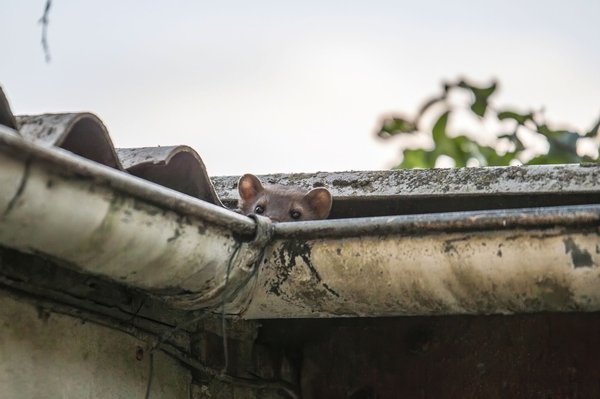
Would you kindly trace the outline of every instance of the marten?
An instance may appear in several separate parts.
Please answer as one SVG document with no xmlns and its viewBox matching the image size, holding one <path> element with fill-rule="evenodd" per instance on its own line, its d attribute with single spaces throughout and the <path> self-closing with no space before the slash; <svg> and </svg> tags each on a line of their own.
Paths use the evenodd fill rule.
<svg viewBox="0 0 600 399">
<path fill-rule="evenodd" d="M 251 174 L 245 174 L 238 180 L 238 190 L 240 197 L 238 205 L 239 212 L 245 215 L 258 214 L 269 218 L 274 222 L 282 222 L 326 219 L 330 212 L 332 204 L 332 197 L 330 191 L 323 187 L 315 188 L 307 192 L 297 188 L 279 185 L 263 185 L 257 177 Z"/>
</svg>

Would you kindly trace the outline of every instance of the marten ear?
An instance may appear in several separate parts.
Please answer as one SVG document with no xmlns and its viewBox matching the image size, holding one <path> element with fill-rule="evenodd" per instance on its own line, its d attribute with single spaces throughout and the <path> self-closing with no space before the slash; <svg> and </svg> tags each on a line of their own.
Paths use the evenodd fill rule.
<svg viewBox="0 0 600 399">
<path fill-rule="evenodd" d="M 330 192 L 326 188 L 321 187 L 310 190 L 304 197 L 313 211 L 314 211 L 318 219 L 323 219 L 327 218 L 330 212 L 332 204 L 332 197 Z"/>
<path fill-rule="evenodd" d="M 241 199 L 246 202 L 250 201 L 256 197 L 258 193 L 262 192 L 264 189 L 259 179 L 255 176 L 251 174 L 245 174 L 239 179 L 238 184 L 238 191 Z"/>
</svg>

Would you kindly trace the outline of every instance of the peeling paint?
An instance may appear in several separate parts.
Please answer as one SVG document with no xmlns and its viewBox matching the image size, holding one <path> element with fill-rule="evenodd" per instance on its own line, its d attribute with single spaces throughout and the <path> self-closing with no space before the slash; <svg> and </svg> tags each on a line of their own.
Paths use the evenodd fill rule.
<svg viewBox="0 0 600 399">
<path fill-rule="evenodd" d="M 210 211 L 229 216 L 229 212 L 217 207 L 207 209 L 208 204 L 200 204 L 197 214 L 205 216 L 201 219 L 193 213 L 177 212 L 168 207 L 156 207 L 156 198 L 148 192 L 150 200 L 145 200 L 139 195 L 132 195 L 117 189 L 99 176 L 90 176 L 84 172 L 92 171 L 128 180 L 132 185 L 140 184 L 140 180 L 81 160 L 64 152 L 32 147 L 21 139 L 17 142 L 8 144 L 23 145 L 25 150 L 40 151 L 40 156 L 59 157 L 68 167 L 79 165 L 84 173 L 76 173 L 43 160 L 24 161 L 26 154 L 16 151 L 15 167 L 0 168 L 0 181 L 13 183 L 19 172 L 21 190 L 2 191 L 0 202 L 8 204 L 11 196 L 13 200 L 10 212 L 4 215 L 0 224 L 0 243 L 6 247 L 42 254 L 46 258 L 57 259 L 77 270 L 105 277 L 141 289 L 162 293 L 175 303 L 177 294 L 196 293 L 197 308 L 202 306 L 202 293 L 207 292 L 205 282 L 217 275 L 219 284 L 209 285 L 211 295 L 225 285 L 226 265 L 237 239 L 232 233 L 241 233 L 224 228 L 222 223 L 214 225 L 206 222 L 206 216 Z M 239 215 L 232 215 L 237 220 L 243 220 L 252 232 L 255 228 L 252 221 Z M 2 160 L 9 145 L 1 145 Z M 25 180 L 23 171 L 26 164 L 30 165 Z M 235 273 L 246 275 L 248 271 L 235 269 Z M 0 142 L 7 137 L 0 135 Z M 205 235 L 198 236 L 201 229 Z"/>
<path fill-rule="evenodd" d="M 543 307 L 555 307 L 559 306 L 568 308 L 574 306 L 573 299 L 573 294 L 564 281 L 559 281 L 551 277 L 546 277 L 535 283 L 542 291 L 540 297 L 540 301 L 546 305 Z"/>
<path fill-rule="evenodd" d="M 175 228 L 175 229 L 172 236 L 168 238 L 167 237 L 167 242 L 171 242 L 175 240 L 183 234 L 179 228 Z"/>
<path fill-rule="evenodd" d="M 457 250 L 455 246 L 454 243 L 461 241 L 467 241 L 469 237 L 467 236 L 462 236 L 464 237 L 455 238 L 448 240 L 447 239 L 444 243 L 444 252 L 448 253 L 455 252 L 456 254 Z"/>
<path fill-rule="evenodd" d="M 563 240 L 565 248 L 565 253 L 570 253 L 572 260 L 574 268 L 583 267 L 588 267 L 595 266 L 595 264 L 592 260 L 590 253 L 585 249 L 581 249 L 570 236 Z"/>
<path fill-rule="evenodd" d="M 31 164 L 31 160 L 27 159 L 24 163 L 24 171 L 19 184 L 15 193 L 8 203 L 6 207 L 3 212 L 2 216 L 5 217 L 10 213 L 17 203 L 21 196 L 24 190 L 28 180 L 30 171 Z"/>
<path fill-rule="evenodd" d="M 454 314 L 507 314 L 545 311 L 600 310 L 600 274 L 593 268 L 574 268 L 572 252 L 565 252 L 565 237 L 571 238 L 583 252 L 584 248 L 594 248 L 600 236 L 594 226 L 576 233 L 572 229 L 558 228 L 520 230 L 516 240 L 514 230 L 473 232 L 467 235 L 458 233 L 442 233 L 400 237 L 392 235 L 387 236 L 321 239 L 317 240 L 279 240 L 258 275 L 259 283 L 267 290 L 254 292 L 251 304 L 243 313 L 243 318 L 431 315 Z M 598 253 L 590 255 L 592 262 L 597 262 Z M 277 289 L 272 292 L 268 289 L 274 282 Z M 327 292 L 326 287 L 333 288 L 334 293 Z"/>
<path fill-rule="evenodd" d="M 284 287 L 293 279 L 298 280 L 298 275 L 304 275 L 302 284 L 309 289 L 304 295 L 315 301 L 321 302 L 331 295 L 340 298 L 339 294 L 324 282 L 317 269 L 311 259 L 311 247 L 308 243 L 297 240 L 286 241 L 278 250 L 277 255 L 277 262 L 275 265 L 275 275 L 266 282 L 265 286 L 269 292 L 289 302 L 294 303 L 297 299 L 288 296 Z M 319 290 L 319 286 L 323 288 Z"/>
<path fill-rule="evenodd" d="M 294 317 L 381 316 L 428 314 L 510 313 L 536 311 L 600 310 L 600 274 L 593 266 L 600 260 L 597 248 L 600 206 L 594 204 L 521 209 L 472 210 L 467 212 L 437 212 L 393 216 L 266 224 L 148 183 L 60 152 L 31 145 L 22 139 L 0 134 L 0 149 L 22 164 L 26 156 L 34 157 L 22 195 L 27 200 L 3 219 L 0 231 L 1 245 L 44 254 L 64 261 L 83 272 L 103 276 L 160 296 L 174 307 L 193 309 L 220 306 L 225 299 L 227 312 L 249 318 Z M 548 181 L 557 182 L 578 195 L 588 193 L 599 169 L 571 167 L 548 168 L 381 172 L 350 172 L 346 178 L 333 174 L 287 176 L 289 182 L 330 185 L 337 179 L 336 190 L 349 198 L 360 190 L 376 204 L 384 197 L 401 205 L 405 194 L 419 199 L 428 192 L 457 201 L 457 196 L 505 188 L 506 192 L 542 195 Z M 22 169 L 0 170 L 0 180 L 15 181 Z M 372 190 L 362 179 L 371 177 Z M 395 177 L 404 179 L 394 186 Z M 64 223 L 73 218 L 79 223 Z M 392 192 L 401 188 L 407 192 Z"/>
</svg>

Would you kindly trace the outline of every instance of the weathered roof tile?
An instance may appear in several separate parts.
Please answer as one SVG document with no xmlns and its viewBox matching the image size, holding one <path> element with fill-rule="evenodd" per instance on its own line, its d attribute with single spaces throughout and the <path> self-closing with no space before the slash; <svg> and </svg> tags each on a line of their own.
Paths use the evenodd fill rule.
<svg viewBox="0 0 600 399">
<path fill-rule="evenodd" d="M 18 131 L 21 136 L 39 145 L 47 147 L 58 147 L 99 163 L 217 205 L 222 205 L 208 176 L 205 165 L 196 151 L 187 146 L 171 146 L 115 149 L 108 131 L 97 115 L 89 113 L 70 113 L 14 116 L 0 87 L 0 123 Z"/>
</svg>

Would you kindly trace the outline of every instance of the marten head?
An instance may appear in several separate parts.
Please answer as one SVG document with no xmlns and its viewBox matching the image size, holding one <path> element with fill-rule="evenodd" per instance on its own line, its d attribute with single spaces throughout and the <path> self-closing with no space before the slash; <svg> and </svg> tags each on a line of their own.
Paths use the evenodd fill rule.
<svg viewBox="0 0 600 399">
<path fill-rule="evenodd" d="M 256 214 L 268 217 L 274 222 L 301 221 L 309 220 L 326 219 L 330 212 L 332 204 L 332 195 L 326 188 L 321 187 L 305 192 L 297 188 L 278 185 L 263 185 L 257 177 L 251 174 L 245 174 L 239 179 L 238 188 L 240 199 L 238 207 L 244 215 Z"/>
</svg>

